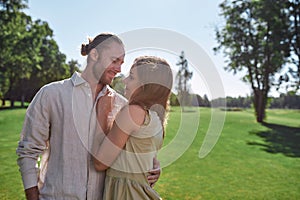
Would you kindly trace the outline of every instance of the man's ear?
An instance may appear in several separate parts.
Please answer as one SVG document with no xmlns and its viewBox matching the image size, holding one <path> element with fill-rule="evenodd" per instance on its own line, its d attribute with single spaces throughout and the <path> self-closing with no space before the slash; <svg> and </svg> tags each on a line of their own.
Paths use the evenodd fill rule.
<svg viewBox="0 0 300 200">
<path fill-rule="evenodd" d="M 89 55 L 92 60 L 96 62 L 97 61 L 99 56 L 98 51 L 94 48 L 90 51 Z"/>
</svg>

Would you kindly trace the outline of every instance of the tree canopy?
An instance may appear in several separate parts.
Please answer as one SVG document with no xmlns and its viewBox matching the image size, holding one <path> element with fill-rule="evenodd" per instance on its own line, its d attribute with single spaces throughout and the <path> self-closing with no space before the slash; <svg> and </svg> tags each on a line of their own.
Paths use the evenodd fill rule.
<svg viewBox="0 0 300 200">
<path fill-rule="evenodd" d="M 47 83 L 65 78 L 71 76 L 69 75 L 80 68 L 76 60 L 66 64 L 66 55 L 59 51 L 59 47 L 53 37 L 53 30 L 49 27 L 48 23 L 39 19 L 37 20 L 31 20 L 33 19 L 22 11 L 27 8 L 27 1 L 17 0 L 0 0 L 0 78 L 0 99 L 5 100 L 10 100 L 13 107 L 14 105 L 14 101 L 30 101 L 39 88 L 43 85 Z"/>
<path fill-rule="evenodd" d="M 220 4 L 221 11 L 220 15 L 224 17 L 225 21 L 225 26 L 216 29 L 216 38 L 219 45 L 214 50 L 218 53 L 221 49 L 227 59 L 225 69 L 234 73 L 241 72 L 245 72 L 243 80 L 251 85 L 254 97 L 253 102 L 256 114 L 256 118 L 258 122 L 262 122 L 265 117 L 265 111 L 267 104 L 268 94 L 272 86 L 280 84 L 276 77 L 281 73 L 282 68 L 285 67 L 291 57 L 291 35 L 290 30 L 292 25 L 288 3 L 293 1 L 280 0 L 276 1 L 270 0 L 234 0 L 232 1 L 226 0 Z"/>
</svg>

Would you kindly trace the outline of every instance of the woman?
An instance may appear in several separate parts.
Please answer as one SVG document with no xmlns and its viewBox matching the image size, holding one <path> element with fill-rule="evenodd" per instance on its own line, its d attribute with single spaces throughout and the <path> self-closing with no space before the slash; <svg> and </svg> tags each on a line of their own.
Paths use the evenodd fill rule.
<svg viewBox="0 0 300 200">
<path fill-rule="evenodd" d="M 147 180 L 148 171 L 153 168 L 153 157 L 162 146 L 164 135 L 164 127 L 166 119 L 166 111 L 173 82 L 173 78 L 171 69 L 168 63 L 161 58 L 149 56 L 145 56 L 136 58 L 131 68 L 130 74 L 124 81 L 126 86 L 125 91 L 125 95 L 128 100 L 128 105 L 122 108 L 114 120 L 113 125 L 107 121 L 110 117 L 110 99 L 108 98 L 101 100 L 98 106 L 99 110 L 98 120 L 100 124 L 107 136 L 99 148 L 98 152 L 95 156 L 94 162 L 96 170 L 100 171 L 107 170 L 106 175 L 104 196 L 103 199 L 160 199 L 159 195 L 152 189 Z"/>
</svg>

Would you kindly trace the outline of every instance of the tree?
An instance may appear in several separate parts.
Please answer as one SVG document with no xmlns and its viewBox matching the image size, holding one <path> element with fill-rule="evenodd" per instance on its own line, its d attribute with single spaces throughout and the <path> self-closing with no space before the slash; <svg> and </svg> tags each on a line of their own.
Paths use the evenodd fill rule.
<svg viewBox="0 0 300 200">
<path fill-rule="evenodd" d="M 22 9 L 27 8 L 26 1 L 18 0 L 0 0 L 0 10 L 1 14 L 0 19 L 0 42 L 1 46 L 0 51 L 0 75 L 1 79 L 0 84 L 0 97 L 2 100 L 9 99 L 13 108 L 15 100 L 20 100 L 24 106 L 24 101 L 30 101 L 39 88 L 43 85 L 50 82 L 68 77 L 76 70 L 79 70 L 77 61 L 72 60 L 66 65 L 66 56 L 58 50 L 59 48 L 56 42 L 53 38 L 53 32 L 49 26 L 48 23 L 40 20 L 32 21 L 31 17 L 22 12 Z"/>
<path fill-rule="evenodd" d="M 294 90 L 297 91 L 300 89 L 300 0 L 291 0 L 286 3 L 289 14 L 290 25 L 289 29 L 290 37 L 291 58 L 290 56 L 291 63 L 296 67 L 292 68 L 292 66 L 289 70 L 291 78 L 287 79 L 292 81 L 292 85 L 291 85 Z"/>
<path fill-rule="evenodd" d="M 75 71 L 80 72 L 80 65 L 77 60 L 70 59 L 72 60 L 68 62 L 69 69 L 69 73 L 70 75 L 74 73 Z"/>
<path fill-rule="evenodd" d="M 14 16 L 14 11 L 22 9 L 27 8 L 27 4 L 22 2 L 22 0 L 0 0 L 0 55 L 0 99 L 2 99 L 2 105 L 6 104 L 5 103 L 4 98 L 5 93 L 9 90 L 9 80 L 7 76 L 6 69 L 7 65 L 6 64 L 7 60 L 11 55 L 12 46 L 11 45 L 13 41 L 13 39 L 18 33 L 18 29 L 16 29 L 15 21 L 14 19 L 19 17 L 21 16 Z"/>
<path fill-rule="evenodd" d="M 276 108 L 293 109 L 300 109 L 300 96 L 295 94 L 295 92 L 294 91 L 290 91 L 285 94 L 280 94 L 280 97 L 276 98 L 271 98 L 270 108 Z"/>
<path fill-rule="evenodd" d="M 111 87 L 119 93 L 123 95 L 124 95 L 125 91 L 125 83 L 124 85 L 123 81 L 125 77 L 123 74 L 118 75 L 120 76 L 115 77 L 111 85 Z"/>
<path fill-rule="evenodd" d="M 203 106 L 203 102 L 202 104 L 203 100 L 202 97 L 198 94 L 190 94 L 191 100 L 191 105 L 194 106 L 198 107 L 199 106 Z"/>
<path fill-rule="evenodd" d="M 183 112 L 184 110 L 184 106 L 187 106 L 188 103 L 189 93 L 188 81 L 192 78 L 193 73 L 188 69 L 188 63 L 185 57 L 184 52 L 185 51 L 182 51 L 180 56 L 179 57 L 179 61 L 176 65 L 180 66 L 176 76 L 177 86 L 176 88 L 178 93 L 179 99 L 179 101 L 182 106 Z"/>
<path fill-rule="evenodd" d="M 228 58 L 225 70 L 235 73 L 242 71 L 246 72 L 243 80 L 251 84 L 254 96 L 253 101 L 257 122 L 263 122 L 265 115 L 265 111 L 267 104 L 267 99 L 271 86 L 276 83 L 275 75 L 280 72 L 290 55 L 289 50 L 289 37 L 288 30 L 289 26 L 288 19 L 288 14 L 284 9 L 286 0 L 280 0 L 276 1 L 268 0 L 240 0 L 230 1 L 226 0 L 219 5 L 222 11 L 221 16 L 225 17 L 225 26 L 220 30 L 216 30 L 216 38 L 219 45 L 213 49 L 217 52 L 223 49 L 224 55 Z"/>
<path fill-rule="evenodd" d="M 0 32 L 0 38 L 1 44 L 0 55 L 1 59 L 0 63 L 1 75 L 5 81 L 1 81 L 1 88 L 2 98 L 5 98 L 8 94 L 11 101 L 11 105 L 14 106 L 14 101 L 16 97 L 16 92 L 13 92 L 13 88 L 17 85 L 20 80 L 28 76 L 28 65 L 31 65 L 32 60 L 29 54 L 31 53 L 29 48 L 25 45 L 30 43 L 28 39 L 30 33 L 28 29 L 31 29 L 27 25 L 31 23 L 31 18 L 20 10 L 27 7 L 27 5 L 21 1 L 14 0 L 8 1 L 1 1 L 1 5 L 0 10 L 1 14 L 0 21 L 1 19 Z"/>
<path fill-rule="evenodd" d="M 170 100 L 170 105 L 173 106 L 179 106 L 180 105 L 178 99 L 177 100 L 177 95 L 172 92 L 171 91 Z"/>
</svg>

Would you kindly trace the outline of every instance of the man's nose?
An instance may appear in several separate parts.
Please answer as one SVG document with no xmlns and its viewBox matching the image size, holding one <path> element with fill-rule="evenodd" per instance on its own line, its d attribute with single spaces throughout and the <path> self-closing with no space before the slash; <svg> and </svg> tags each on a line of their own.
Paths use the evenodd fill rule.
<svg viewBox="0 0 300 200">
<path fill-rule="evenodd" d="M 119 73 L 121 72 L 121 64 L 118 64 L 114 65 L 114 70 Z"/>
<path fill-rule="evenodd" d="M 115 69 L 119 74 L 121 71 L 121 65 L 117 65 L 115 68 Z"/>
</svg>

